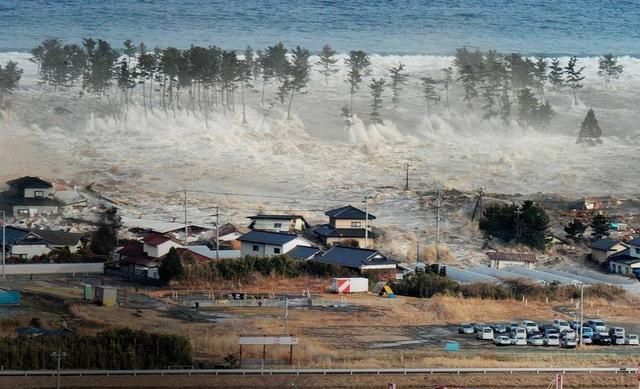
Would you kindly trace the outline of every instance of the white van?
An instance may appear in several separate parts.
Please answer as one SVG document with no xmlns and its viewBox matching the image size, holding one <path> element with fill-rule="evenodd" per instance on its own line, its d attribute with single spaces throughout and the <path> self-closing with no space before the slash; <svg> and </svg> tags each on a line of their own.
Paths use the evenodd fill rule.
<svg viewBox="0 0 640 389">
<path fill-rule="evenodd" d="M 529 320 L 526 320 L 521 323 L 521 327 L 525 328 L 527 333 L 530 333 L 535 332 L 539 330 L 537 323 L 534 322 Z"/>
<path fill-rule="evenodd" d="M 484 327 L 477 332 L 477 337 L 478 339 L 487 340 L 493 340 L 493 329 L 490 327 Z"/>
<path fill-rule="evenodd" d="M 512 339 L 518 338 L 520 337 L 524 337 L 526 342 L 527 334 L 527 330 L 523 327 L 515 327 L 511 329 L 510 335 Z"/>
</svg>

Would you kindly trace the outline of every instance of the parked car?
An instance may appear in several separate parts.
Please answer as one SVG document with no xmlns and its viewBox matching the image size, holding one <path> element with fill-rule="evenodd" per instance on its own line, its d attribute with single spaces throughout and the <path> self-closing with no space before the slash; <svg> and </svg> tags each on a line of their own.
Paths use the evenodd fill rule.
<svg viewBox="0 0 640 389">
<path fill-rule="evenodd" d="M 589 335 L 587 336 L 592 337 L 594 334 L 593 328 L 586 326 L 585 325 L 582 329 L 582 334 L 585 335 Z"/>
<path fill-rule="evenodd" d="M 492 340 L 494 336 L 492 327 L 483 327 L 482 329 L 477 332 L 477 337 L 478 339 L 487 340 Z"/>
<path fill-rule="evenodd" d="M 511 340 L 508 336 L 502 335 L 501 335 L 494 338 L 493 343 L 496 345 L 500 346 L 507 345 L 512 345 Z"/>
<path fill-rule="evenodd" d="M 546 337 L 546 335 L 555 334 L 559 334 L 559 333 L 555 328 L 551 327 L 546 327 L 543 333 Z"/>
<path fill-rule="evenodd" d="M 461 334 L 472 334 L 474 333 L 474 329 L 472 325 L 469 323 L 462 323 L 458 328 L 458 333 Z"/>
<path fill-rule="evenodd" d="M 510 322 L 507 326 L 507 332 L 509 332 L 510 333 L 513 328 L 518 328 L 520 326 L 518 322 Z"/>
<path fill-rule="evenodd" d="M 582 341 L 581 343 L 585 345 L 593 343 L 592 338 L 590 335 L 583 335 L 582 337 Z"/>
<path fill-rule="evenodd" d="M 554 329 L 552 324 L 548 324 L 544 323 L 546 324 L 540 324 L 539 327 L 539 331 L 544 334 L 545 334 L 548 329 Z"/>
<path fill-rule="evenodd" d="M 571 338 L 575 339 L 576 337 L 576 332 L 572 329 L 564 331 L 560 334 L 561 338 L 562 339 L 567 338 Z"/>
<path fill-rule="evenodd" d="M 521 327 L 526 328 L 524 329 L 528 332 L 526 333 L 531 333 L 536 331 L 538 330 L 538 326 L 535 322 L 528 320 L 526 320 L 521 323 Z"/>
<path fill-rule="evenodd" d="M 505 325 L 497 323 L 495 323 L 490 327 L 493 329 L 494 333 L 503 334 L 507 332 L 507 328 Z"/>
<path fill-rule="evenodd" d="M 528 338 L 527 343 L 532 346 L 543 346 L 544 344 L 544 339 L 542 335 L 533 335 Z"/>
<path fill-rule="evenodd" d="M 593 344 L 598 345 L 611 345 L 612 343 L 612 339 L 609 335 L 601 333 L 596 333 L 592 338 Z"/>
<path fill-rule="evenodd" d="M 577 320 L 573 320 L 569 323 L 572 330 L 573 328 L 576 331 L 578 331 L 581 325 L 581 322 Z"/>
<path fill-rule="evenodd" d="M 592 320 L 588 320 L 587 325 L 588 326 L 592 328 L 595 333 L 602 333 L 606 332 L 606 327 L 605 322 L 599 319 L 590 319 Z"/>
<path fill-rule="evenodd" d="M 566 337 L 561 340 L 560 345 L 563 348 L 574 348 L 577 346 L 577 342 L 575 338 L 576 337 Z"/>
<path fill-rule="evenodd" d="M 553 327 L 560 333 L 571 329 L 571 328 L 569 324 L 566 320 L 560 319 L 555 319 L 553 323 Z"/>
<path fill-rule="evenodd" d="M 511 338 L 521 337 L 527 338 L 527 332 L 525 328 L 521 327 L 513 327 L 511 330 L 510 334 Z"/>
<path fill-rule="evenodd" d="M 526 346 L 527 344 L 527 338 L 523 336 L 519 335 L 517 335 L 511 339 L 511 341 L 513 345 L 522 346 Z"/>
<path fill-rule="evenodd" d="M 633 334 L 629 334 L 626 338 L 626 344 L 629 345 L 640 345 L 640 343 L 638 335 Z"/>
<path fill-rule="evenodd" d="M 482 329 L 482 328 L 486 327 L 486 324 L 484 323 L 475 323 L 474 325 L 473 323 L 474 333 L 476 333 Z"/>
<path fill-rule="evenodd" d="M 548 334 L 547 336 L 546 334 L 543 340 L 545 346 L 559 346 L 560 342 L 559 335 L 557 334 Z"/>
<path fill-rule="evenodd" d="M 609 335 L 613 337 L 616 336 L 626 337 L 625 336 L 625 329 L 621 327 L 611 327 L 609 330 Z"/>
<path fill-rule="evenodd" d="M 615 336 L 610 336 L 612 340 L 612 342 L 611 343 L 615 345 L 625 345 L 626 343 L 626 338 L 627 337 L 614 335 Z"/>
</svg>

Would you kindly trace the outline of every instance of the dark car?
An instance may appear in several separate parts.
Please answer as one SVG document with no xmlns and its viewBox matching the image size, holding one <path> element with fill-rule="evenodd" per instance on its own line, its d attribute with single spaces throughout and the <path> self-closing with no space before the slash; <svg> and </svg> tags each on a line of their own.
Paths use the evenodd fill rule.
<svg viewBox="0 0 640 389">
<path fill-rule="evenodd" d="M 597 334 L 592 337 L 592 343 L 595 345 L 611 345 L 612 343 L 612 339 L 609 335 L 601 334 Z"/>
<path fill-rule="evenodd" d="M 539 328 L 539 332 L 543 334 L 549 329 L 554 329 L 554 327 L 550 324 L 542 324 L 537 328 Z"/>
<path fill-rule="evenodd" d="M 505 325 L 497 323 L 495 323 L 490 326 L 493 329 L 494 333 L 502 334 L 507 332 L 507 328 Z"/>
</svg>

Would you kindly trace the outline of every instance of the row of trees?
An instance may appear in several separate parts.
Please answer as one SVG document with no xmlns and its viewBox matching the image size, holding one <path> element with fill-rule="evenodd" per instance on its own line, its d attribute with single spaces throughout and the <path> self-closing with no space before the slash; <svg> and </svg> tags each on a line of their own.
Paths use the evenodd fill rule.
<svg viewBox="0 0 640 389">
<path fill-rule="evenodd" d="M 190 343 L 186 337 L 178 335 L 171 335 L 127 329 L 117 329 L 100 332 L 95 336 L 76 335 L 72 334 L 61 337 L 48 336 L 30 337 L 7 337 L 0 339 L 0 363 L 4 369 L 21 370 L 56 369 L 56 360 L 50 356 L 53 352 L 62 351 L 68 353 L 63 360 L 63 368 L 116 370 L 123 369 L 165 369 L 171 366 L 188 366 L 193 365 L 192 351 Z"/>
<path fill-rule="evenodd" d="M 587 227 L 591 227 L 591 239 L 595 240 L 605 238 L 610 234 L 610 220 L 603 214 L 597 213 L 591 219 L 588 224 L 582 223 L 584 222 L 577 218 L 572 218 L 563 229 L 567 238 L 576 241 L 582 240 L 587 229 Z"/>
<path fill-rule="evenodd" d="M 543 208 L 534 202 L 527 200 L 522 205 L 510 204 L 501 205 L 499 204 L 493 204 L 486 208 L 479 223 L 479 227 L 487 239 L 496 238 L 504 242 L 512 242 L 525 245 L 537 249 L 544 249 L 550 240 L 550 232 L 549 234 L 550 222 L 549 217 Z"/>
</svg>

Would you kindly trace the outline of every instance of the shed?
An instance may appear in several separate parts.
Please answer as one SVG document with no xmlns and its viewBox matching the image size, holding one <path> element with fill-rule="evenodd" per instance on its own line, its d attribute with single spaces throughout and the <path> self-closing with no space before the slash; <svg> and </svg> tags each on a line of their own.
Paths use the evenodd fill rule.
<svg viewBox="0 0 640 389">
<path fill-rule="evenodd" d="M 498 269 L 503 269 L 507 267 L 518 266 L 524 266 L 530 269 L 534 268 L 537 260 L 535 254 L 531 253 L 505 252 L 490 251 L 485 254 L 489 257 L 491 264 L 491 268 Z"/>
<path fill-rule="evenodd" d="M 112 307 L 117 305 L 118 301 L 117 297 L 118 289 L 114 287 L 104 286 L 96 286 L 95 291 L 95 301 L 99 303 L 100 305 L 108 307 Z"/>
</svg>

